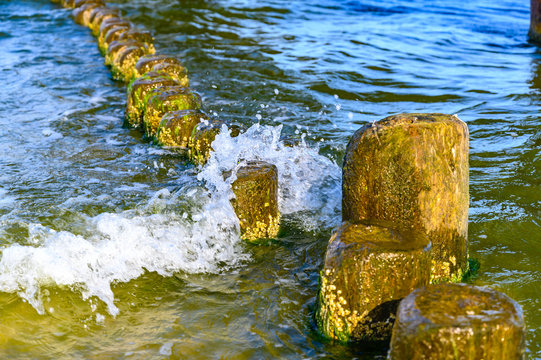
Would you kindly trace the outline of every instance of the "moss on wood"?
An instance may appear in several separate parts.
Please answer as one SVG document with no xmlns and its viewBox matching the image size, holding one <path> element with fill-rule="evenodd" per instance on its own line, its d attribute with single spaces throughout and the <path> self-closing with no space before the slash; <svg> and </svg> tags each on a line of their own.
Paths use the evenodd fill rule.
<svg viewBox="0 0 541 360">
<path fill-rule="evenodd" d="M 424 231 L 428 234 L 433 246 L 433 281 L 459 281 L 467 268 L 467 235 L 469 195 L 468 191 L 468 130 L 466 125 L 455 116 L 440 114 L 399 114 L 365 126 L 354 134 L 347 147 L 343 168 L 343 220 L 354 221 L 369 219 L 387 220 Z"/>
<path fill-rule="evenodd" d="M 98 8 L 103 8 L 103 5 L 99 3 L 89 3 L 79 7 L 75 8 L 72 13 L 73 18 L 76 23 L 88 27 L 90 24 L 90 15 L 92 11 Z"/>
<path fill-rule="evenodd" d="M 343 342 L 352 341 L 370 342 L 388 340 L 391 334 L 396 309 L 398 302 L 416 288 L 427 285 L 430 280 L 430 248 L 429 241 L 424 233 L 403 228 L 398 228 L 390 222 L 377 221 L 353 224 L 345 222 L 331 238 L 326 252 L 324 266 L 320 274 L 320 286 L 316 316 L 318 327 L 324 335 Z"/>
<path fill-rule="evenodd" d="M 89 27 L 91 31 L 94 36 L 99 36 L 99 31 L 101 24 L 104 20 L 115 18 L 120 18 L 118 10 L 113 9 L 106 7 L 99 7 L 92 10 L 90 14 L 90 22 Z"/>
<path fill-rule="evenodd" d="M 119 38 L 120 34 L 126 31 L 131 28 L 132 24 L 129 22 L 121 20 L 118 20 L 113 22 L 103 22 L 100 28 L 100 32 L 98 38 L 98 47 L 102 55 L 105 55 L 107 51 L 108 45 Z"/>
<path fill-rule="evenodd" d="M 138 127 L 142 126 L 144 109 L 148 100 L 148 94 L 153 90 L 160 87 L 180 85 L 180 83 L 175 79 L 171 77 L 153 72 L 151 72 L 134 80 L 128 85 L 127 92 L 127 104 L 125 112 L 125 124 L 131 127 Z"/>
<path fill-rule="evenodd" d="M 165 86 L 151 90 L 148 94 L 148 100 L 145 107 L 143 117 L 143 121 L 146 137 L 153 137 L 155 136 L 163 115 L 168 112 L 179 110 L 200 109 L 202 104 L 201 96 L 189 88 L 180 86 Z"/>
<path fill-rule="evenodd" d="M 525 335 L 525 328 L 522 310 L 517 303 L 502 293 L 486 288 L 462 284 L 438 284 L 415 290 L 400 303 L 393 332 L 389 354 L 390 359 L 445 360 L 449 359 L 472 360 L 518 360 L 523 358 Z"/>
<path fill-rule="evenodd" d="M 152 53 L 154 49 L 149 47 L 143 43 L 137 43 L 134 45 L 126 46 L 120 49 L 112 59 L 111 67 L 111 71 L 114 79 L 129 82 L 134 79 L 134 68 L 137 61 L 142 56 Z M 125 41 L 129 43 L 129 40 Z"/>
<path fill-rule="evenodd" d="M 277 236 L 279 229 L 280 216 L 278 208 L 278 172 L 276 166 L 262 161 L 251 161 L 239 168 L 236 173 L 236 179 L 231 186 L 236 197 L 231 201 L 236 214 L 239 219 L 241 231 L 241 237 L 246 240 L 252 242 L 257 242 L 263 239 L 271 239 Z"/>
<path fill-rule="evenodd" d="M 184 87 L 189 85 L 186 68 L 182 64 L 176 57 L 165 55 L 150 55 L 140 58 L 135 67 L 135 76 L 141 76 L 150 71 L 156 71 L 154 72 L 164 73 L 177 78 Z"/>
<path fill-rule="evenodd" d="M 199 110 L 179 110 L 168 112 L 162 117 L 161 122 L 157 131 L 156 138 L 157 143 L 162 146 L 177 148 L 188 149 L 188 145 L 194 128 L 202 121 L 209 121 L 208 115 Z"/>
</svg>

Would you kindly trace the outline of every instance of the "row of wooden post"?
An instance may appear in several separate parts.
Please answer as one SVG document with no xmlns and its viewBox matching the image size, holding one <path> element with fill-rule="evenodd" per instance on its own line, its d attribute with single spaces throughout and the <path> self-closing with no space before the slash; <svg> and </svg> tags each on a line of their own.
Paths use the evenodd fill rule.
<svg viewBox="0 0 541 360">
<path fill-rule="evenodd" d="M 195 165 L 204 165 L 208 160 L 212 150 L 211 145 L 214 139 L 220 132 L 225 124 L 219 120 L 211 119 L 201 110 L 202 104 L 201 96 L 190 88 L 186 69 L 177 57 L 156 53 L 153 36 L 147 31 L 137 28 L 130 22 L 121 17 L 118 9 L 108 7 L 103 0 L 60 0 L 61 5 L 67 8 L 73 8 L 73 16 L 76 23 L 90 28 L 93 35 L 97 37 L 99 50 L 105 58 L 105 64 L 110 67 L 114 79 L 127 83 L 127 102 L 125 114 L 125 126 L 139 128 L 144 131 L 145 137 L 159 145 L 176 150 L 186 155 Z M 242 239 L 253 242 L 276 237 L 279 230 L 280 214 L 278 208 L 278 175 L 276 166 L 263 161 L 252 160 L 243 161 L 244 165 L 237 169 L 232 187 L 235 197 L 231 201 L 239 220 Z M 238 136 L 241 130 L 233 125 L 229 125 L 231 136 Z"/>
</svg>

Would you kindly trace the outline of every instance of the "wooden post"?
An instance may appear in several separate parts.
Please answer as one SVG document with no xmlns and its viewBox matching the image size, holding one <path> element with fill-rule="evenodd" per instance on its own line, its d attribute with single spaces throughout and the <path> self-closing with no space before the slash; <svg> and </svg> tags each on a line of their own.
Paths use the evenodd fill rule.
<svg viewBox="0 0 541 360">
<path fill-rule="evenodd" d="M 276 166 L 262 161 L 251 161 L 239 168 L 236 174 L 236 179 L 231 186 L 236 197 L 231 201 L 240 222 L 241 237 L 246 240 L 252 242 L 256 242 L 265 239 L 275 238 L 278 234 L 279 228 L 280 216 L 278 208 L 278 172 Z"/>
<path fill-rule="evenodd" d="M 343 220 L 354 222 L 365 220 L 381 220 L 394 222 L 403 227 L 425 232 L 432 243 L 433 264 L 432 269 L 433 282 L 460 281 L 468 266 L 467 238 L 469 198 L 468 165 L 468 130 L 466 124 L 455 116 L 440 114 L 399 114 L 365 126 L 354 134 L 347 147 L 343 168 Z"/>
<path fill-rule="evenodd" d="M 529 36 L 530 40 L 536 42 L 541 43 L 541 0 L 530 0 L 530 23 Z"/>
<path fill-rule="evenodd" d="M 522 360 L 525 344 L 525 328 L 522 310 L 517 303 L 502 293 L 490 289 L 461 284 L 438 284 L 416 290 L 409 295 L 400 303 L 392 335 L 389 359 L 394 360 L 406 359 L 431 360 L 457 359 L 466 360 Z"/>
<path fill-rule="evenodd" d="M 188 145 L 193 131 L 196 126 L 203 121 L 209 121 L 208 115 L 199 110 L 179 110 L 168 112 L 163 116 L 157 132 L 156 139 L 157 143 L 162 146 L 179 149 L 188 150 Z"/>
<path fill-rule="evenodd" d="M 148 99 L 143 116 L 143 123 L 145 130 L 146 137 L 154 137 L 161 122 L 162 116 L 171 111 L 182 110 L 196 110 L 201 108 L 202 102 L 201 96 L 197 93 L 189 88 L 181 86 L 164 86 L 153 90 L 148 93 Z"/>
<path fill-rule="evenodd" d="M 347 222 L 331 237 L 327 250 L 323 269 L 320 275 L 320 287 L 316 317 L 319 329 L 326 336 L 343 342 L 350 341 L 389 341 L 396 311 L 399 301 L 416 288 L 427 285 L 430 280 L 430 244 L 424 233 L 405 229 L 396 229 L 390 222 L 380 222 L 351 224 Z"/>
</svg>

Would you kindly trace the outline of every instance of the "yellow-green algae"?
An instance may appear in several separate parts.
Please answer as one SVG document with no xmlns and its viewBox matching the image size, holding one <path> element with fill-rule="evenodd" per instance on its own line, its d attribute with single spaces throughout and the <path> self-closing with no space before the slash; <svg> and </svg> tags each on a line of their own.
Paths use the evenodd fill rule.
<svg viewBox="0 0 541 360">
<path fill-rule="evenodd" d="M 105 65 L 110 66 L 114 63 L 114 60 L 118 57 L 120 52 L 124 49 L 131 46 L 144 46 L 140 42 L 133 40 L 115 40 L 108 45 L 107 50 L 105 54 L 104 61 Z"/>
<path fill-rule="evenodd" d="M 162 146 L 169 147 L 187 149 L 194 127 L 202 121 L 209 121 L 208 115 L 199 110 L 179 110 L 169 112 L 164 115 L 158 128 L 156 138 L 157 143 Z"/>
<path fill-rule="evenodd" d="M 154 38 L 150 32 L 148 31 L 132 28 L 131 28 L 124 32 L 119 35 L 118 40 L 133 40 L 143 44 L 147 45 L 151 53 L 155 53 L 154 43 Z M 111 39 L 112 42 L 115 39 Z M 105 40 L 109 41 L 108 39 Z"/>
<path fill-rule="evenodd" d="M 179 110 L 200 109 L 202 105 L 201 96 L 190 88 L 179 86 L 164 86 L 151 90 L 148 94 L 148 100 L 145 106 L 143 116 L 143 124 L 145 131 L 146 137 L 154 137 L 161 121 L 162 116 L 166 113 L 172 111 Z"/>
<path fill-rule="evenodd" d="M 113 9 L 105 7 L 100 8 L 96 8 L 91 12 L 90 17 L 90 22 L 89 27 L 91 31 L 94 36 L 98 36 L 101 23 L 105 20 L 113 18 L 119 18 L 119 14 L 118 10 Z"/>
<path fill-rule="evenodd" d="M 112 57 L 111 69 L 112 75 L 114 79 L 129 82 L 134 79 L 134 67 L 140 57 L 144 55 L 151 54 L 155 51 L 154 48 L 149 48 L 145 43 L 136 43 L 138 44 L 124 47 L 117 52 L 116 56 Z M 127 42 L 130 40 L 124 40 Z"/>
<path fill-rule="evenodd" d="M 182 86 L 189 87 L 189 80 L 187 74 L 187 69 L 183 66 L 178 64 L 164 63 L 158 63 L 152 67 L 151 71 L 158 72 L 156 73 L 166 74 L 178 80 Z"/>
<path fill-rule="evenodd" d="M 198 124 L 193 130 L 189 144 L 189 158 L 191 162 L 197 165 L 204 165 L 208 160 L 210 156 L 210 151 L 212 150 L 211 145 L 217 135 L 221 132 L 222 122 L 211 121 L 213 122 L 203 122 Z"/>
<path fill-rule="evenodd" d="M 279 230 L 280 216 L 278 208 L 278 172 L 276 166 L 262 161 L 251 161 L 237 169 L 236 180 L 232 183 L 232 189 L 236 197 L 231 200 L 234 209 L 239 219 L 242 239 L 252 242 L 257 242 L 258 240 L 276 238 Z"/>
<path fill-rule="evenodd" d="M 75 8 L 72 13 L 75 22 L 78 24 L 89 27 L 90 23 L 90 16 L 93 10 L 97 8 L 103 8 L 103 3 L 99 3 L 95 2 L 97 3 L 88 3 L 83 5 L 83 6 Z"/>
<path fill-rule="evenodd" d="M 118 39 L 120 33 L 126 31 L 132 27 L 131 23 L 125 20 L 112 18 L 113 21 L 103 21 L 100 27 L 100 31 L 98 37 L 98 47 L 102 56 L 106 53 L 108 45 L 113 41 Z"/>
<path fill-rule="evenodd" d="M 356 221 L 368 219 L 388 220 L 426 232 L 432 243 L 433 249 L 432 282 L 459 281 L 467 270 L 467 242 L 469 191 L 468 186 L 468 130 L 466 124 L 455 116 L 440 114 L 399 114 L 365 126 L 354 134 L 347 147 L 343 168 L 343 220 Z"/>
<path fill-rule="evenodd" d="M 142 125 L 143 115 L 146 104 L 148 100 L 148 94 L 153 90 L 160 87 L 167 86 L 182 85 L 175 79 L 167 75 L 150 72 L 134 80 L 128 85 L 127 92 L 127 103 L 125 113 L 125 123 L 129 126 L 134 127 L 138 127 Z"/>
<path fill-rule="evenodd" d="M 399 301 L 416 288 L 427 285 L 430 280 L 430 242 L 424 233 L 408 229 L 400 229 L 390 222 L 377 221 L 353 224 L 345 222 L 331 238 L 326 252 L 323 270 L 320 274 L 320 286 L 316 316 L 318 327 L 324 335 L 342 342 L 353 341 L 369 342 L 386 340 L 390 338 L 396 310 Z"/>
<path fill-rule="evenodd" d="M 172 76 L 177 77 L 184 86 L 188 86 L 187 71 L 178 58 L 167 55 L 148 55 L 140 58 L 135 67 L 135 76 L 137 77 L 141 76 L 150 71 L 162 72 L 167 73 Z"/>
<path fill-rule="evenodd" d="M 523 360 L 525 342 L 525 326 L 522 311 L 519 305 L 507 296 L 494 290 L 463 284 L 438 284 L 415 290 L 400 303 L 392 336 L 389 357 L 392 360 L 410 359 L 421 360 Z"/>
</svg>

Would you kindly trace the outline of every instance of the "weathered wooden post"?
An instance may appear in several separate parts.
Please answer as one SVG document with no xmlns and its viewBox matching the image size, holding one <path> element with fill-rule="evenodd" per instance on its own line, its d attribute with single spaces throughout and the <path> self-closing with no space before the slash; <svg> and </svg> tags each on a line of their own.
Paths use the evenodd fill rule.
<svg viewBox="0 0 541 360">
<path fill-rule="evenodd" d="M 88 26 L 94 36 L 98 36 L 100 27 L 102 22 L 107 19 L 114 18 L 119 18 L 119 11 L 117 10 L 106 7 L 95 7 L 90 13 L 89 18 L 89 22 Z"/>
<path fill-rule="evenodd" d="M 156 140 L 159 145 L 163 146 L 188 150 L 188 145 L 195 126 L 203 121 L 209 121 L 208 115 L 199 110 L 180 110 L 168 112 L 164 115 L 158 128 L 156 136 Z"/>
<path fill-rule="evenodd" d="M 362 223 L 352 224 L 347 222 L 331 237 L 326 253 L 324 267 L 320 275 L 320 287 L 316 317 L 319 329 L 328 337 L 341 341 L 381 341 L 390 339 L 395 314 L 399 301 L 416 288 L 427 285 L 430 280 L 430 244 L 424 233 L 409 229 L 395 229 L 392 223 L 379 221 L 372 223 Z"/>
<path fill-rule="evenodd" d="M 530 21 L 529 38 L 533 41 L 541 43 L 541 0 L 530 0 Z"/>
<path fill-rule="evenodd" d="M 88 3 L 74 9 L 72 13 L 75 22 L 78 24 L 89 27 L 90 25 L 90 18 L 91 12 L 97 8 L 103 8 L 104 4 L 97 2 L 92 3 Z"/>
<path fill-rule="evenodd" d="M 121 31 L 125 31 L 129 29 L 133 26 L 130 22 L 120 18 L 112 18 L 105 20 L 101 23 L 98 36 L 98 47 L 102 56 L 106 53 L 109 43 L 113 41 L 113 40 L 106 42 L 106 37 L 109 31 L 114 29 L 116 32 Z"/>
<path fill-rule="evenodd" d="M 393 331 L 389 356 L 390 360 L 414 359 L 421 360 L 441 360 L 450 359 L 473 360 L 519 360 L 523 358 L 525 342 L 525 328 L 522 310 L 517 303 L 502 293 L 490 289 L 461 284 L 438 284 L 415 290 L 400 303 Z"/>
<path fill-rule="evenodd" d="M 401 226 L 425 232 L 432 244 L 432 277 L 434 282 L 447 281 L 460 281 L 468 266 L 467 236 L 469 199 L 468 132 L 467 125 L 455 116 L 440 114 L 399 114 L 367 125 L 355 132 L 347 147 L 343 168 L 343 220 L 354 222 L 365 220 L 381 220 L 394 222 Z"/>
<path fill-rule="evenodd" d="M 148 55 L 140 58 L 136 65 L 134 70 L 136 78 L 144 75 L 148 72 L 152 71 L 160 73 L 166 73 L 170 76 L 177 78 L 182 86 L 189 86 L 186 68 L 182 64 L 176 57 L 165 55 Z"/>
<path fill-rule="evenodd" d="M 142 126 L 143 116 L 147 101 L 148 101 L 148 94 L 155 89 L 164 86 L 170 86 L 181 85 L 178 80 L 167 75 L 153 72 L 149 72 L 133 81 L 128 85 L 127 94 L 127 103 L 125 113 L 125 124 L 132 127 L 138 127 Z"/>
<path fill-rule="evenodd" d="M 278 172 L 276 166 L 262 161 L 251 161 L 238 169 L 236 175 L 236 179 L 231 186 L 236 197 L 231 202 L 240 222 L 241 237 L 246 240 L 252 242 L 257 242 L 258 240 L 274 238 L 277 236 L 279 230 L 280 216 L 278 208 Z"/>
<path fill-rule="evenodd" d="M 155 51 L 153 45 L 151 48 L 148 44 L 136 42 L 137 44 L 126 47 L 118 51 L 117 55 L 113 58 L 111 66 L 111 71 L 114 79 L 129 82 L 135 78 L 134 68 L 140 57 L 154 53 Z M 127 42 L 131 40 L 126 40 Z"/>
<path fill-rule="evenodd" d="M 190 88 L 179 86 L 166 86 L 151 90 L 148 94 L 148 99 L 144 110 L 143 121 L 146 137 L 154 137 L 161 122 L 162 116 L 171 111 L 184 110 L 196 110 L 201 108 L 202 102 L 201 96 Z"/>
<path fill-rule="evenodd" d="M 197 125 L 192 132 L 189 144 L 189 158 L 191 162 L 197 165 L 204 165 L 209 160 L 211 149 L 212 151 L 211 145 L 215 138 L 220 133 L 223 122 L 212 121 L 210 122 L 203 122 Z"/>
</svg>

